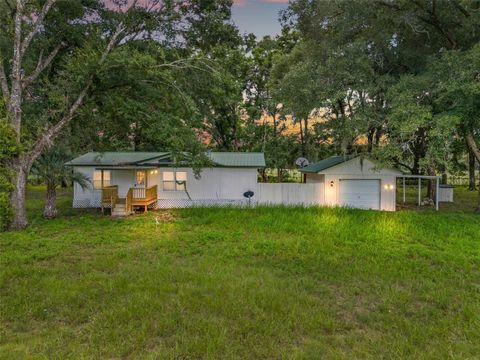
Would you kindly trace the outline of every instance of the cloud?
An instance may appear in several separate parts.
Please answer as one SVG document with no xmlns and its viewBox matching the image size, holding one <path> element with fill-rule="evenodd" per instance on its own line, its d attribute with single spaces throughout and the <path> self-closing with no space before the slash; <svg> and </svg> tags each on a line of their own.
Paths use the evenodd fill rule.
<svg viewBox="0 0 480 360">
<path fill-rule="evenodd" d="M 288 0 L 262 0 L 262 2 L 267 3 L 287 3 L 290 1 Z"/>
</svg>

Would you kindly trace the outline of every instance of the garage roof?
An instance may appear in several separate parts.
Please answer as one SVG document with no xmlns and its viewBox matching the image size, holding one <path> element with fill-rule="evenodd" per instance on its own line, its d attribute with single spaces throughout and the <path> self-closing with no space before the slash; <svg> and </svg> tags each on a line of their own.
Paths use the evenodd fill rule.
<svg viewBox="0 0 480 360">
<path fill-rule="evenodd" d="M 359 155 L 341 155 L 337 156 L 332 156 L 330 157 L 315 163 L 313 163 L 299 170 L 305 173 L 317 173 L 327 169 L 356 158 Z"/>
</svg>

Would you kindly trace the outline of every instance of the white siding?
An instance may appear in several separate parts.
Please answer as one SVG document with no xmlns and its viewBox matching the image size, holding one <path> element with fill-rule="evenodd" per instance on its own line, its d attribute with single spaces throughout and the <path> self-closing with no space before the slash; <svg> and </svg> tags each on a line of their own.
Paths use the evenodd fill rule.
<svg viewBox="0 0 480 360">
<path fill-rule="evenodd" d="M 439 202 L 453 202 L 453 188 L 451 187 L 439 187 L 439 196 L 438 198 Z"/>
<path fill-rule="evenodd" d="M 323 184 L 317 183 L 306 184 L 294 183 L 257 183 L 257 191 L 253 199 L 256 202 L 260 204 L 266 204 L 303 205 L 307 206 L 312 205 L 324 205 L 323 188 Z"/>
<path fill-rule="evenodd" d="M 194 200 L 217 199 L 244 200 L 243 193 L 249 190 L 254 191 L 257 181 L 257 170 L 246 168 L 211 168 L 203 169 L 198 180 L 195 178 L 193 170 L 189 168 L 177 168 L 176 171 L 187 171 L 187 190 L 190 196 Z M 164 171 L 173 171 L 169 168 L 161 168 L 158 175 L 159 187 L 159 199 L 188 199 L 188 194 L 184 191 L 163 191 L 162 180 Z"/>
<path fill-rule="evenodd" d="M 126 195 L 130 187 L 132 187 L 135 182 L 135 170 L 111 170 L 111 185 L 118 185 L 118 193 L 120 198 L 124 198 Z"/>
<path fill-rule="evenodd" d="M 202 170 L 200 179 L 196 179 L 192 169 L 188 168 L 176 168 L 175 171 L 183 171 L 187 172 L 187 190 L 190 195 L 191 199 L 200 203 L 212 204 L 216 201 L 222 203 L 232 201 L 245 201 L 243 193 L 250 190 L 255 192 L 257 181 L 257 170 L 250 168 L 208 168 Z M 181 201 L 177 204 L 185 204 L 190 201 L 185 191 L 163 191 L 163 185 L 162 180 L 164 171 L 173 171 L 173 168 L 162 168 L 153 170 L 157 170 L 157 174 L 152 173 L 152 169 L 147 170 L 148 182 L 148 186 L 158 185 L 158 199 L 164 201 Z M 73 207 L 98 207 L 100 199 L 100 190 L 94 190 L 91 184 L 87 190 L 83 191 L 78 185 L 75 185 L 74 192 Z M 130 187 L 134 187 L 135 179 L 135 170 L 111 169 L 111 185 L 119 185 L 119 196 L 124 197 Z M 75 170 L 81 172 L 90 178 L 93 178 L 93 173 L 96 167 L 76 167 Z"/>
<path fill-rule="evenodd" d="M 321 174 L 308 173 L 307 175 L 306 173 L 306 183 L 321 183 L 323 184 L 325 180 L 325 175 Z"/>
</svg>

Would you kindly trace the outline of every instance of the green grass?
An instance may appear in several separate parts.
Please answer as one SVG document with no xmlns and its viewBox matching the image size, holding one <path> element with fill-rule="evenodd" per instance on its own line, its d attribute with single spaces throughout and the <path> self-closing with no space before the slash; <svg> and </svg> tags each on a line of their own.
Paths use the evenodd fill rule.
<svg viewBox="0 0 480 360">
<path fill-rule="evenodd" d="M 69 191 L 62 192 L 59 203 L 61 216 L 57 220 L 47 221 L 41 218 L 43 191 L 37 188 L 29 192 L 30 227 L 24 231 L 0 234 L 0 358 L 10 359 L 25 358 L 183 358 L 253 359 L 262 358 L 387 358 L 478 358 L 480 351 L 480 216 L 452 209 L 438 213 L 404 211 L 393 213 L 318 208 L 194 209 L 154 212 L 122 219 L 112 219 L 95 211 L 71 210 Z M 460 196 L 471 197 L 474 205 L 476 195 L 463 191 Z M 161 216 L 162 224 L 155 227 L 154 216 Z"/>
</svg>

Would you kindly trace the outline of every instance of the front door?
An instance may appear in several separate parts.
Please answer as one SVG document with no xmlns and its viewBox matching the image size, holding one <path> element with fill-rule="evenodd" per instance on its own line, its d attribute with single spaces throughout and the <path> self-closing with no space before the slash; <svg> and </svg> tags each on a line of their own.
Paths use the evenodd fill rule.
<svg viewBox="0 0 480 360">
<path fill-rule="evenodd" d="M 135 181 L 135 186 L 139 188 L 146 188 L 147 186 L 147 174 L 146 170 L 136 170 Z"/>
</svg>

